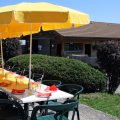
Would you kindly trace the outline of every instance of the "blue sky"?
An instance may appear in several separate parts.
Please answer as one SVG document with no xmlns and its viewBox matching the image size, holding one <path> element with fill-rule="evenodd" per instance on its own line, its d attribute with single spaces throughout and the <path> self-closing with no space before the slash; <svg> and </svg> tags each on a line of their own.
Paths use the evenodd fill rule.
<svg viewBox="0 0 120 120">
<path fill-rule="evenodd" d="M 115 23 L 120 23 L 120 0 L 0 0 L 0 6 L 2 6 L 14 4 L 21 2 L 48 2 L 64 6 L 72 8 L 80 11 L 85 12 L 89 14 L 92 21 L 106 22 Z"/>
</svg>

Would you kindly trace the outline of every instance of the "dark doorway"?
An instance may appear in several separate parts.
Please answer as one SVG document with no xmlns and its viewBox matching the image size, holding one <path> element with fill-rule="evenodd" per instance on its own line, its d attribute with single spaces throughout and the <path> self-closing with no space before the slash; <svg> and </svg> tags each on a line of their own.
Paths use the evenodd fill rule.
<svg viewBox="0 0 120 120">
<path fill-rule="evenodd" d="M 32 42 L 32 53 L 38 53 L 38 40 L 36 39 L 35 38 Z"/>
<path fill-rule="evenodd" d="M 49 47 L 50 45 L 49 49 L 50 47 L 50 57 L 52 54 L 52 40 L 50 38 L 49 43 Z"/>
<path fill-rule="evenodd" d="M 87 54 L 90 58 L 91 54 L 91 44 L 85 44 L 85 54 Z"/>
<path fill-rule="evenodd" d="M 61 56 L 62 44 L 57 44 L 57 56 Z"/>
</svg>

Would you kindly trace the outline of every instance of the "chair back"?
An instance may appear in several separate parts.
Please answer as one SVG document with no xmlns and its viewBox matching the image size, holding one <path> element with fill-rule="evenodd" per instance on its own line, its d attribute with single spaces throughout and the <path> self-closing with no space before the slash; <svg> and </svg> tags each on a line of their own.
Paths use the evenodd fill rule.
<svg viewBox="0 0 120 120">
<path fill-rule="evenodd" d="M 0 99 L 8 99 L 8 95 L 1 90 L 0 91 Z"/>
<path fill-rule="evenodd" d="M 32 79 L 37 82 L 38 81 L 42 81 L 44 77 L 44 72 L 43 74 L 37 73 L 33 73 Z"/>
<path fill-rule="evenodd" d="M 28 77 L 29 77 L 29 70 L 24 69 L 22 70 L 21 71 L 21 75 Z"/>
<path fill-rule="evenodd" d="M 55 111 L 68 111 L 72 110 L 78 105 L 78 101 L 67 101 L 69 100 L 66 101 L 62 104 L 55 105 L 57 104 L 53 105 L 55 104 L 51 105 L 40 105 L 41 109 L 49 109 Z"/>
<path fill-rule="evenodd" d="M 4 107 L 5 108 L 0 110 L 1 115 L 0 113 L 0 118 L 1 120 L 3 116 L 10 119 L 15 117 L 15 116 L 19 118 L 21 119 L 19 120 L 27 120 L 27 114 L 26 116 L 25 112 L 20 104 L 16 101 L 8 99 L 0 99 L 0 108 L 4 106 Z M 15 119 L 17 120 L 17 118 Z"/>
<path fill-rule="evenodd" d="M 43 80 L 42 83 L 48 86 L 55 85 L 59 88 L 62 84 L 62 82 L 58 80 Z"/>
<path fill-rule="evenodd" d="M 33 109 L 32 115 L 31 115 L 31 120 L 39 120 L 39 117 L 36 117 L 37 116 L 37 112 L 38 110 L 50 110 L 51 111 L 51 110 L 54 111 L 55 114 L 54 114 L 54 119 L 53 120 L 62 120 L 62 118 L 64 115 L 68 115 L 68 112 L 72 110 L 74 111 L 74 108 L 77 106 L 78 106 L 78 101 L 75 100 L 68 100 L 63 103 L 63 104 L 52 104 L 52 105 L 49 105 L 47 104 L 47 105 L 39 105 L 39 106 L 37 106 Z M 60 116 L 58 117 L 59 119 L 55 119 L 55 118 L 57 118 L 57 116 Z M 47 114 L 49 114 L 48 112 Z M 42 118 L 41 116 L 40 118 Z M 42 119 L 40 119 L 40 120 L 42 120 Z M 44 117 L 45 115 L 43 116 Z M 48 118 L 49 118 L 49 117 Z"/>
<path fill-rule="evenodd" d="M 11 66 L 7 65 L 6 66 L 5 64 L 4 69 L 9 70 L 11 70 Z"/>
<path fill-rule="evenodd" d="M 83 91 L 83 87 L 81 85 L 71 84 L 64 84 L 60 86 L 59 89 L 63 91 L 74 95 L 74 99 L 76 96 L 78 100 L 79 98 L 79 94 Z"/>
<path fill-rule="evenodd" d="M 11 70 L 12 72 L 16 72 L 16 74 L 20 74 L 20 68 L 18 67 L 15 67 L 11 68 Z"/>
</svg>

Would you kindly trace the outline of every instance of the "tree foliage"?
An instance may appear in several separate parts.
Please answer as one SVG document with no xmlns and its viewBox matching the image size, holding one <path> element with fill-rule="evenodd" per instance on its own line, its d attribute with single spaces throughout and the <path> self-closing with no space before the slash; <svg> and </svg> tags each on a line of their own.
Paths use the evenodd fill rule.
<svg viewBox="0 0 120 120">
<path fill-rule="evenodd" d="M 13 39 L 9 39 L 3 40 L 3 53 L 4 59 L 5 61 L 12 57 L 19 55 L 22 53 L 22 50 L 19 39 L 15 38 L 11 38 Z"/>
<path fill-rule="evenodd" d="M 99 44 L 97 52 L 98 63 L 102 69 L 106 72 L 109 78 L 109 92 L 112 93 L 113 93 L 118 85 L 119 85 L 120 81 L 119 78 L 120 80 L 120 61 L 119 46 L 119 42 L 113 41 L 106 41 L 108 42 L 104 42 L 100 44 Z"/>
</svg>

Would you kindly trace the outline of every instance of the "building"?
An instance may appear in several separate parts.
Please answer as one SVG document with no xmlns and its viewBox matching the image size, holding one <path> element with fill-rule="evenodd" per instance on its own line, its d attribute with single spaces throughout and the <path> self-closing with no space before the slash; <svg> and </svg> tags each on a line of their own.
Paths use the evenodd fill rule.
<svg viewBox="0 0 120 120">
<path fill-rule="evenodd" d="M 92 64 L 95 62 L 96 58 L 96 45 L 103 41 L 114 40 L 119 41 L 120 39 L 120 24 L 107 23 L 99 22 L 92 22 L 88 25 L 76 28 L 65 29 L 53 31 L 49 31 L 45 32 L 41 31 L 42 32 L 33 35 L 33 48 L 32 46 L 33 53 L 48 54 L 46 55 L 57 56 L 63 56 L 78 59 L 80 59 L 91 64 Z M 24 36 L 26 37 L 22 38 L 26 40 L 26 44 L 24 52 L 27 53 L 29 50 L 29 36 Z"/>
</svg>

